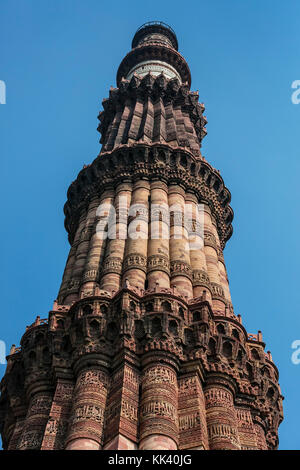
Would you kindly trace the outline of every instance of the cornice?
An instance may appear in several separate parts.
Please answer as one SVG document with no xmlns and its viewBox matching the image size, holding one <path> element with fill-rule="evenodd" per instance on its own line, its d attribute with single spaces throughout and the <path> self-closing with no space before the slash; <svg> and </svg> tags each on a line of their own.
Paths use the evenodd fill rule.
<svg viewBox="0 0 300 470">
<path fill-rule="evenodd" d="M 65 216 L 65 227 L 69 234 L 69 242 L 73 243 L 74 238 L 81 212 L 95 195 L 99 195 L 109 187 L 117 185 L 125 180 L 146 177 L 150 180 L 158 178 L 169 183 L 181 184 L 185 190 L 193 191 L 201 202 L 208 204 L 217 222 L 217 227 L 222 250 L 233 231 L 231 223 L 233 219 L 233 211 L 229 204 L 231 199 L 230 192 L 225 186 L 221 175 L 207 161 L 197 159 L 184 149 L 179 148 L 175 149 L 165 144 L 136 144 L 127 146 L 121 146 L 113 151 L 101 154 L 96 158 L 92 164 L 84 168 L 68 189 L 68 199 L 64 207 Z"/>
<path fill-rule="evenodd" d="M 123 59 L 118 69 L 117 76 L 117 85 L 120 85 L 122 78 L 126 78 L 129 71 L 137 64 L 146 60 L 153 59 L 160 60 L 168 63 L 176 69 L 180 75 L 183 83 L 187 83 L 190 88 L 191 84 L 191 75 L 189 67 L 183 56 L 179 52 L 172 48 L 164 45 L 155 43 L 145 43 L 131 50 Z"/>
</svg>

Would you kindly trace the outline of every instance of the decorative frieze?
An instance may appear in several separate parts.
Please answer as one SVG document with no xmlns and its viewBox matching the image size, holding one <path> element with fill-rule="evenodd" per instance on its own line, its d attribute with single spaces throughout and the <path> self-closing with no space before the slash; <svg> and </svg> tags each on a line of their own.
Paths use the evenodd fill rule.
<svg viewBox="0 0 300 470">
<path fill-rule="evenodd" d="M 144 372 L 142 380 L 142 393 L 140 409 L 140 439 L 145 447 L 145 440 L 156 434 L 163 434 L 178 443 L 178 422 L 177 399 L 178 391 L 177 380 L 175 371 L 164 365 L 156 365 L 147 368 Z"/>
<path fill-rule="evenodd" d="M 127 271 L 129 269 L 133 268 L 140 269 L 145 272 L 147 271 L 147 258 L 144 256 L 138 253 L 130 253 L 132 254 L 128 255 L 124 258 L 123 265 L 123 272 Z"/>
<path fill-rule="evenodd" d="M 173 277 L 179 275 L 188 277 L 188 279 L 192 280 L 192 270 L 190 266 L 185 262 L 178 260 L 173 260 L 172 262 L 171 260 L 170 267 L 171 277 Z"/>
<path fill-rule="evenodd" d="M 210 283 L 212 292 L 212 298 L 214 299 L 218 299 L 223 301 L 225 300 L 225 296 L 223 287 L 220 284 L 213 282 Z"/>
<path fill-rule="evenodd" d="M 98 370 L 94 368 L 82 370 L 78 375 L 74 392 L 72 412 L 69 422 L 69 429 L 66 441 L 66 449 L 72 449 L 75 440 L 77 448 L 84 448 L 87 439 L 97 443 L 100 449 L 103 443 L 103 435 L 104 417 L 109 379 L 107 373 L 103 370 Z"/>
<path fill-rule="evenodd" d="M 147 272 L 157 271 L 158 270 L 166 272 L 168 275 L 170 272 L 170 266 L 169 259 L 166 257 L 162 255 L 153 255 L 148 257 L 147 262 Z"/>
<path fill-rule="evenodd" d="M 41 447 L 44 434 L 49 415 L 50 410 L 52 401 L 52 395 L 40 393 L 33 396 L 30 403 L 23 430 L 18 446 L 18 450 L 39 450 Z"/>
<path fill-rule="evenodd" d="M 102 275 L 110 273 L 114 273 L 121 274 L 122 270 L 122 262 L 121 258 L 110 256 L 108 258 L 104 260 L 103 267 L 101 272 L 101 276 Z"/>
<path fill-rule="evenodd" d="M 277 429 L 282 419 L 282 397 L 278 383 L 278 372 L 270 354 L 265 353 L 261 334 L 247 334 L 240 317 L 234 315 L 222 249 L 232 234 L 233 213 L 230 204 L 231 195 L 219 173 L 200 154 L 201 142 L 205 135 L 204 105 L 198 101 L 198 93 L 190 91 L 190 74 L 184 59 L 178 54 L 176 35 L 165 25 L 154 23 L 141 28 L 134 39 L 133 49 L 123 60 L 118 73 L 117 88 L 112 88 L 99 116 L 102 150 L 94 162 L 84 167 L 70 186 L 65 207 L 65 224 L 71 246 L 58 299 L 49 315 L 49 321 L 38 318 L 23 334 L 20 348 L 12 347 L 7 362 L 7 370 L 1 383 L 0 424 L 5 449 L 55 450 L 64 449 L 190 449 L 275 449 L 278 445 Z M 110 231 L 105 241 L 97 237 L 96 228 L 100 222 L 104 229 L 116 208 L 117 237 Z M 194 210 L 188 222 L 184 216 L 185 204 L 204 206 L 204 223 L 199 223 Z M 140 238 L 129 237 L 128 228 L 139 224 Z M 108 206 L 99 216 L 98 212 L 100 202 Z M 152 221 L 156 227 L 155 236 L 151 237 Z M 138 204 L 137 211 L 130 211 L 131 204 Z"/>
<path fill-rule="evenodd" d="M 193 270 L 193 286 L 204 286 L 210 289 L 211 287 L 210 281 L 208 275 L 206 271 L 202 270 L 198 269 L 200 270 Z"/>
</svg>

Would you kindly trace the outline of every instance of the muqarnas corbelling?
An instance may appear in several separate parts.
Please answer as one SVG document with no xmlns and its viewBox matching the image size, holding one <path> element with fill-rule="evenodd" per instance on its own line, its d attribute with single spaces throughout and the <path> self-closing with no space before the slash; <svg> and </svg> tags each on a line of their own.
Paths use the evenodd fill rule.
<svg viewBox="0 0 300 470">
<path fill-rule="evenodd" d="M 7 370 L 1 382 L 0 425 L 4 449 L 81 450 L 116 449 L 272 450 L 278 448 L 278 427 L 283 418 L 281 393 L 278 381 L 278 371 L 269 352 L 265 353 L 262 333 L 248 334 L 233 308 L 223 250 L 232 233 L 233 212 L 229 204 L 231 197 L 219 172 L 212 167 L 199 152 L 205 132 L 204 106 L 198 102 L 198 94 L 190 91 L 191 76 L 187 63 L 177 51 L 178 43 L 174 31 L 160 21 L 141 26 L 134 37 L 131 50 L 122 61 L 117 74 L 117 88 L 111 89 L 109 98 L 103 101 L 104 111 L 99 114 L 102 150 L 90 165 L 84 167 L 69 188 L 65 208 L 65 225 L 71 246 L 58 296 L 47 319 L 38 318 L 26 329 L 19 348 L 13 346 L 7 360 Z M 164 213 L 151 212 L 151 206 L 184 208 L 188 204 L 194 209 L 200 204 L 203 209 L 203 231 L 194 218 L 184 226 L 176 209 L 170 214 L 169 237 L 98 238 L 97 227 L 101 217 L 98 212 L 99 205 L 114 209 L 118 233 L 126 233 L 131 222 L 140 222 L 140 233 L 146 234 L 152 218 L 158 222 L 158 231 L 165 228 Z M 142 205 L 139 215 L 127 213 L 134 204 Z M 177 239 L 175 231 L 179 226 L 183 236 Z M 125 207 L 120 202 L 122 197 L 126 202 Z"/>
</svg>

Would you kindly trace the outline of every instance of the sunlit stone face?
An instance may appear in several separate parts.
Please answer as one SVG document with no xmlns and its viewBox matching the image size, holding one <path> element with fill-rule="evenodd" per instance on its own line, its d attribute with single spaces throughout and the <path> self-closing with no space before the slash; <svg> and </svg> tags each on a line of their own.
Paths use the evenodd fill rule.
<svg viewBox="0 0 300 470">
<path fill-rule="evenodd" d="M 150 72 L 155 76 L 157 76 L 162 73 L 169 79 L 173 78 L 177 78 L 181 85 L 182 81 L 181 78 L 177 71 L 172 66 L 165 62 L 157 60 L 148 60 L 138 64 L 129 71 L 126 78 L 130 80 L 135 72 L 137 74 L 140 76 L 144 76 Z"/>
</svg>

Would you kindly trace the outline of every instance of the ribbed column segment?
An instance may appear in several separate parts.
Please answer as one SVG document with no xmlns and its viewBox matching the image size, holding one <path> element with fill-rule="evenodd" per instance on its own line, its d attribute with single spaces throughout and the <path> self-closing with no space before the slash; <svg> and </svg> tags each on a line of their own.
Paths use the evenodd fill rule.
<svg viewBox="0 0 300 470">
<path fill-rule="evenodd" d="M 107 394 L 109 383 L 109 379 L 107 371 L 93 367 L 82 370 L 78 373 L 74 394 L 72 412 L 70 420 L 68 435 L 66 442 L 66 450 L 98 450 L 102 448 L 103 442 L 103 428 Z"/>
<path fill-rule="evenodd" d="M 104 214 L 110 210 L 109 208 L 113 205 L 115 193 L 112 189 L 108 189 L 102 194 L 100 198 L 95 200 L 95 220 L 89 246 L 89 249 L 83 273 L 81 284 L 81 295 L 92 295 L 95 293 L 95 289 L 99 281 L 99 272 L 103 262 L 107 238 L 105 238 L 104 232 L 106 232 L 105 227 L 107 217 Z"/>
<path fill-rule="evenodd" d="M 76 258 L 72 270 L 71 278 L 66 298 L 65 298 L 63 303 L 68 304 L 75 300 L 77 300 L 79 296 L 80 285 L 89 248 L 90 241 L 95 223 L 97 203 L 94 198 L 89 204 L 86 214 L 83 213 L 79 223 L 80 229 L 81 227 L 80 237 L 78 241 L 76 252 Z"/>
<path fill-rule="evenodd" d="M 206 411 L 208 434 L 210 450 L 240 450 L 240 445 L 237 424 L 237 420 L 233 400 L 233 394 L 229 389 L 218 385 L 208 385 L 205 390 Z"/>
<path fill-rule="evenodd" d="M 152 140 L 153 134 L 154 112 L 153 105 L 151 97 L 148 96 L 145 102 L 143 116 L 139 135 L 142 140 L 146 142 L 151 142 Z"/>
<path fill-rule="evenodd" d="M 110 151 L 122 144 L 130 144 L 141 141 L 163 143 L 167 142 L 174 147 L 186 147 L 197 157 L 201 156 L 200 151 L 201 141 L 205 134 L 206 119 L 203 115 L 204 107 L 198 103 L 198 94 L 190 92 L 186 84 L 181 84 L 177 78 L 167 78 L 164 73 L 157 75 L 148 73 L 142 76 L 134 75 L 129 80 L 122 78 L 118 88 L 110 90 L 110 97 L 103 101 L 104 111 L 99 114 L 100 124 L 98 128 L 102 135 L 101 143 L 103 143 L 102 152 Z"/>
<path fill-rule="evenodd" d="M 123 265 L 123 284 L 127 278 L 130 285 L 143 289 L 145 288 L 147 257 L 148 233 L 148 214 L 149 182 L 145 180 L 139 180 L 133 184 L 132 191 L 131 205 L 130 205 L 128 221 L 128 237 L 126 241 Z"/>
<path fill-rule="evenodd" d="M 44 391 L 37 391 L 31 398 L 21 437 L 18 446 L 18 450 L 40 450 L 42 443 L 46 425 L 48 420 L 52 401 L 52 393 L 44 389 Z"/>
<path fill-rule="evenodd" d="M 42 443 L 41 450 L 61 450 L 64 448 L 64 444 L 68 427 L 70 411 L 71 411 L 74 384 L 71 380 L 58 379 L 57 381 L 56 388 L 51 407 Z"/>
<path fill-rule="evenodd" d="M 204 221 L 203 204 L 198 208 L 199 204 L 196 195 L 190 192 L 186 192 L 185 199 L 186 204 L 189 208 L 188 212 L 190 220 L 188 221 L 189 237 L 189 244 L 190 262 L 192 270 L 193 290 L 193 297 L 200 297 L 205 290 L 207 300 L 211 301 L 210 283 L 208 275 L 204 246 Z"/>
<path fill-rule="evenodd" d="M 221 285 L 223 288 L 225 299 L 226 301 L 231 303 L 231 298 L 227 273 L 224 258 L 223 251 L 221 247 L 219 236 L 217 229 L 216 222 L 214 218 L 212 218 L 212 226 L 211 224 L 212 229 L 216 242 L 218 261 L 219 277 Z"/>
<path fill-rule="evenodd" d="M 124 256 L 125 245 L 127 238 L 127 219 L 128 209 L 131 203 L 131 196 L 132 186 L 130 181 L 126 182 L 120 183 L 115 190 L 115 199 L 111 214 L 114 218 L 112 230 L 108 229 L 108 239 L 106 245 L 105 256 L 101 273 L 100 288 L 109 292 L 117 292 L 121 286 L 122 268 Z"/>
<path fill-rule="evenodd" d="M 154 116 L 153 137 L 153 142 L 158 141 L 165 142 L 166 138 L 166 130 L 165 111 L 164 104 L 161 98 L 158 98 L 154 105 Z"/>
<path fill-rule="evenodd" d="M 268 450 L 268 447 L 266 441 L 265 431 L 263 427 L 258 423 L 254 423 L 254 428 L 256 433 L 257 445 L 257 449 L 260 450 Z"/>
<path fill-rule="evenodd" d="M 114 142 L 112 137 L 111 139 L 107 150 L 111 150 L 113 147 L 121 144 L 126 142 L 127 138 L 127 134 L 131 119 L 132 111 L 132 103 L 130 99 L 126 99 L 122 114 L 115 141 Z"/>
<path fill-rule="evenodd" d="M 18 411 L 20 412 L 14 412 L 14 413 L 16 420 L 14 427 L 13 432 L 9 440 L 8 450 L 14 450 L 18 448 L 18 444 L 22 435 L 25 423 L 26 413 L 25 409 L 24 408 L 20 410 Z"/>
<path fill-rule="evenodd" d="M 177 290 L 184 296 L 190 299 L 193 295 L 192 278 L 192 270 L 190 264 L 189 244 L 187 228 L 184 225 L 185 193 L 183 189 L 178 185 L 173 184 L 169 186 L 168 196 L 170 215 L 170 260 L 171 282 L 171 286 L 176 286 Z"/>
<path fill-rule="evenodd" d="M 237 419 L 238 423 L 238 428 L 239 440 L 241 444 L 241 450 L 257 450 L 257 438 L 255 429 L 250 410 L 246 408 L 236 408 Z"/>
<path fill-rule="evenodd" d="M 165 183 L 158 181 L 151 181 L 151 194 L 150 198 L 151 210 L 149 228 L 148 256 L 147 261 L 147 274 L 148 288 L 153 288 L 157 285 L 161 287 L 170 287 L 170 271 L 169 248 L 169 221 L 168 198 L 168 189 Z"/>
<path fill-rule="evenodd" d="M 210 209 L 205 203 L 204 208 L 204 249 L 206 258 L 207 270 L 211 288 L 212 296 L 213 307 L 215 311 L 219 311 L 221 314 L 225 314 L 225 307 L 226 303 L 224 291 L 221 281 L 219 267 L 218 253 L 217 246 L 217 241 L 215 237 L 214 232 L 215 231 Z"/>
<path fill-rule="evenodd" d="M 69 255 L 64 273 L 62 282 L 58 296 L 58 300 L 60 304 L 67 304 L 77 299 L 78 295 L 79 282 L 77 282 L 73 277 L 74 270 L 76 263 L 76 258 L 78 247 L 80 244 L 83 230 L 85 225 L 86 211 L 87 210 L 83 209 L 81 214 L 73 243 L 69 253 Z"/>
<path fill-rule="evenodd" d="M 126 364 L 112 375 L 111 385 L 107 402 L 106 413 L 105 439 L 104 446 L 104 450 L 123 449 L 136 449 L 138 442 L 138 418 L 139 396 L 139 373 L 131 366 Z"/>
<path fill-rule="evenodd" d="M 163 449 L 176 450 L 178 442 L 178 414 L 177 410 L 178 404 L 178 389 L 176 372 L 171 367 L 161 364 L 149 364 L 143 372 L 142 385 L 142 392 L 140 410 L 140 440 L 139 449 L 144 450 L 159 450 Z"/>
<path fill-rule="evenodd" d="M 104 145 L 109 149 L 113 148 L 113 146 L 116 140 L 120 124 L 122 117 L 123 111 L 123 107 L 120 103 L 116 103 L 116 111 L 113 119 L 108 129 Z"/>
<path fill-rule="evenodd" d="M 166 124 L 166 141 L 171 145 L 175 143 L 176 141 L 176 123 L 173 110 L 172 102 L 168 102 L 165 106 Z"/>
<path fill-rule="evenodd" d="M 179 391 L 178 404 L 179 426 L 179 449 L 187 449 L 208 450 L 208 439 L 206 419 L 205 401 L 201 383 L 198 374 L 195 372 L 191 372 L 185 374 L 178 379 Z"/>
<path fill-rule="evenodd" d="M 144 103 L 142 98 L 138 96 L 137 96 L 135 104 L 133 108 L 132 118 L 131 120 L 130 127 L 128 133 L 128 142 L 130 143 L 135 141 L 138 140 L 141 123 L 143 114 L 143 105 Z"/>
</svg>

